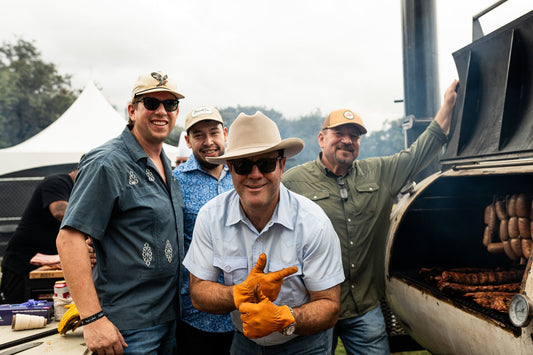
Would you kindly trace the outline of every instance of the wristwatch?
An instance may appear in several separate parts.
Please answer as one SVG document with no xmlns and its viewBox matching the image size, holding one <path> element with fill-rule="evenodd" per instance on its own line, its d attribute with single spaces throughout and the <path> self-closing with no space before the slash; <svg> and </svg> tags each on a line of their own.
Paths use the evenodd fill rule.
<svg viewBox="0 0 533 355">
<path fill-rule="evenodd" d="M 296 327 L 296 321 L 294 321 L 294 322 L 283 329 L 282 328 L 281 334 L 286 335 L 284 336 L 289 336 L 293 334 L 294 334 Z M 291 313 L 295 320 L 295 316 L 292 307 L 288 307 Z"/>
</svg>

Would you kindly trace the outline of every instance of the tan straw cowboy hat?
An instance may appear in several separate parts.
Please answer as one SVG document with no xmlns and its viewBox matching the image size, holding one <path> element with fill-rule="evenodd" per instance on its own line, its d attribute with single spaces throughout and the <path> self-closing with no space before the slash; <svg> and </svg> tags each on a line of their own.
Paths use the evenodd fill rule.
<svg viewBox="0 0 533 355">
<path fill-rule="evenodd" d="M 276 123 L 259 111 L 252 116 L 240 113 L 229 129 L 227 148 L 224 155 L 217 157 L 206 157 L 206 161 L 217 164 L 222 164 L 229 160 L 238 159 L 262 154 L 283 149 L 285 157 L 289 158 L 299 153 L 304 148 L 304 141 L 298 138 L 289 138 L 282 140 Z"/>
</svg>

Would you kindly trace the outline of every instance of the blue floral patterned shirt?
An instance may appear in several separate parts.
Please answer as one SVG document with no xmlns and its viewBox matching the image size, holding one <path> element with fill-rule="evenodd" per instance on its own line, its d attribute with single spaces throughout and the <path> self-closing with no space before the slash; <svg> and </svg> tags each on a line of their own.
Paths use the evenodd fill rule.
<svg viewBox="0 0 533 355">
<path fill-rule="evenodd" d="M 186 162 L 181 164 L 173 170 L 173 176 L 178 180 L 185 206 L 184 215 L 185 253 L 187 252 L 192 240 L 193 231 L 198 212 L 203 205 L 216 196 L 222 193 L 233 189 L 232 178 L 226 165 L 224 167 L 218 180 L 203 169 L 192 154 Z M 229 314 L 219 315 L 201 312 L 194 308 L 191 302 L 189 291 L 189 271 L 183 268 L 182 280 L 180 292 L 183 310 L 182 320 L 188 324 L 200 330 L 207 332 L 226 332 L 233 331 L 234 327 Z M 218 281 L 224 284 L 224 278 L 222 273 Z"/>
</svg>

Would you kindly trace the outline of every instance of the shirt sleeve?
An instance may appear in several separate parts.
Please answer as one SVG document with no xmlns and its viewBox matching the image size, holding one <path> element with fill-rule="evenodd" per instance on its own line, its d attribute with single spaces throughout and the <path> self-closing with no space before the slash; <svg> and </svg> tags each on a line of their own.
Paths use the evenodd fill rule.
<svg viewBox="0 0 533 355">
<path fill-rule="evenodd" d="M 67 202 L 69 198 L 70 188 L 68 185 L 67 181 L 66 181 L 59 177 L 55 177 L 50 179 L 43 183 L 41 188 L 42 208 L 48 208 L 51 203 L 58 201 L 63 201 Z"/>
<path fill-rule="evenodd" d="M 384 173 L 383 178 L 391 188 L 392 194 L 395 196 L 408 180 L 425 168 L 438 154 L 448 139 L 437 122 L 433 121 L 409 148 L 393 155 L 389 157 L 383 158 L 384 166 L 388 168 Z"/>
<path fill-rule="evenodd" d="M 321 291 L 330 288 L 343 282 L 345 278 L 342 263 L 340 243 L 339 239 L 329 219 L 326 217 L 315 235 L 311 240 L 304 255 L 303 264 L 303 271 L 304 281 L 307 289 L 311 291 Z"/>
<path fill-rule="evenodd" d="M 104 165 L 97 163 L 92 163 L 79 170 L 76 180 L 61 227 L 69 226 L 96 239 L 102 238 L 109 222 L 115 203 L 118 199 L 118 192 L 116 178 Z"/>
<path fill-rule="evenodd" d="M 210 234 L 210 228 L 208 214 L 205 208 L 201 208 L 198 214 L 194 228 L 192 241 L 189 249 L 184 259 L 183 264 L 193 275 L 202 280 L 217 281 L 220 273 L 220 270 L 213 265 L 214 256 L 212 238 Z"/>
</svg>

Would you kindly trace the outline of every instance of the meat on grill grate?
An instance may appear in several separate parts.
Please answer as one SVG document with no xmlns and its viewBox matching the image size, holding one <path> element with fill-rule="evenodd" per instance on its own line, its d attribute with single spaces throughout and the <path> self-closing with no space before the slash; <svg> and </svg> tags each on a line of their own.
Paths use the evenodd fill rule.
<svg viewBox="0 0 533 355">
<path fill-rule="evenodd" d="M 449 271 L 442 271 L 442 281 L 450 282 L 468 285 L 477 285 L 502 284 L 521 281 L 523 274 L 523 270 L 515 269 L 504 271 L 490 271 L 484 272 L 464 273 Z"/>
<path fill-rule="evenodd" d="M 435 267 L 431 268 L 420 268 L 419 275 L 427 282 L 436 285 L 439 290 L 445 294 L 468 299 L 478 304 L 482 307 L 500 312 L 507 312 L 510 301 L 514 294 L 520 293 L 521 281 L 524 271 L 523 269 L 511 269 L 507 270 L 479 268 L 453 268 L 447 269 L 440 267 Z"/>
<path fill-rule="evenodd" d="M 519 283 L 513 283 L 497 285 L 467 285 L 455 283 L 446 282 L 442 280 L 438 282 L 437 286 L 441 292 L 459 295 L 467 293 L 482 292 L 514 292 L 515 294 L 519 292 L 521 284 Z"/>
<path fill-rule="evenodd" d="M 514 292 L 476 292 L 472 293 L 467 293 L 463 295 L 463 297 L 470 298 L 481 306 L 487 308 L 495 310 L 501 312 L 508 312 L 509 304 L 512 298 L 516 293 Z"/>
</svg>

